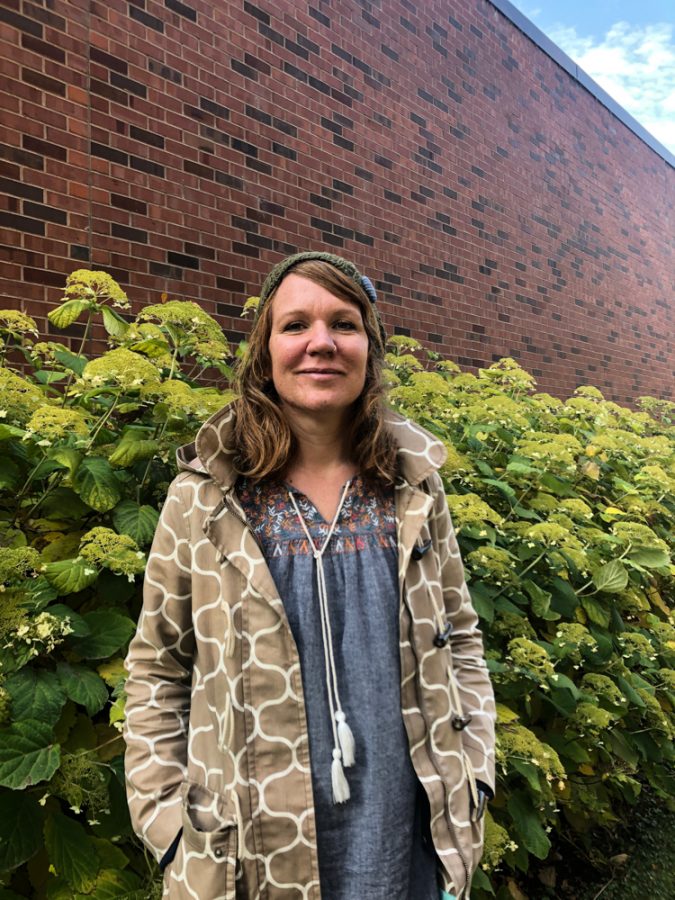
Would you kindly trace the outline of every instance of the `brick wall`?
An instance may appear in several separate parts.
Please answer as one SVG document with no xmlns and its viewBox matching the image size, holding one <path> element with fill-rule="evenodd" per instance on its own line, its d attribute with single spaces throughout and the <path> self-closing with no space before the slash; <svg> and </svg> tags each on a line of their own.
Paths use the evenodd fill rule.
<svg viewBox="0 0 675 900">
<path fill-rule="evenodd" d="M 413 336 L 465 366 L 481 366 L 509 354 L 537 375 L 540 389 L 567 396 L 579 383 L 593 383 L 622 403 L 645 393 L 673 397 L 673 169 L 485 0 L 255 0 L 189 0 L 2 0 L 0 8 L 2 133 L 0 137 L 0 305 L 27 309 L 47 332 L 46 312 L 57 302 L 67 272 L 82 266 L 105 268 L 124 285 L 136 308 L 165 294 L 198 300 L 236 340 L 243 331 L 238 309 L 275 261 L 296 249 L 327 248 L 351 257 L 375 282 L 388 329 Z"/>
</svg>

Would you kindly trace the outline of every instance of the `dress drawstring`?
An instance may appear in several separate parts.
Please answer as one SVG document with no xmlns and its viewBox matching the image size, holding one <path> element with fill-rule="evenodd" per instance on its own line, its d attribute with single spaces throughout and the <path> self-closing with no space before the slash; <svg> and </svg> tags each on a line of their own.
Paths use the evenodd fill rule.
<svg viewBox="0 0 675 900">
<path fill-rule="evenodd" d="M 319 606 L 326 675 L 326 683 L 329 702 L 334 743 L 331 777 L 334 803 L 345 803 L 350 797 L 350 791 L 343 767 L 351 767 L 355 760 L 355 751 L 354 738 L 345 716 L 340 699 L 334 654 L 323 560 L 323 555 L 332 537 L 351 482 L 349 480 L 345 485 L 334 517 L 326 537 L 320 549 L 316 546 L 296 501 L 294 494 L 289 490 L 289 496 L 302 527 L 312 548 L 313 556 L 316 563 Z"/>
</svg>

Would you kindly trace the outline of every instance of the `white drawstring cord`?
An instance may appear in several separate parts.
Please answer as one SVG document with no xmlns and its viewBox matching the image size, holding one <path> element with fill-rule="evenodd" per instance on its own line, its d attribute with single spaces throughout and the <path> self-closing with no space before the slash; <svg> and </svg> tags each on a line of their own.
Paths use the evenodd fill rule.
<svg viewBox="0 0 675 900">
<path fill-rule="evenodd" d="M 350 798 L 349 786 L 343 771 L 343 766 L 348 767 L 354 765 L 355 755 L 354 739 L 340 701 L 331 630 L 325 575 L 323 565 L 323 555 L 332 537 L 350 485 L 349 480 L 345 485 L 334 517 L 322 546 L 319 550 L 314 542 L 292 492 L 288 493 L 302 527 L 313 551 L 313 557 L 316 562 L 318 594 L 327 686 L 334 744 L 331 773 L 334 803 L 342 803 Z"/>
</svg>

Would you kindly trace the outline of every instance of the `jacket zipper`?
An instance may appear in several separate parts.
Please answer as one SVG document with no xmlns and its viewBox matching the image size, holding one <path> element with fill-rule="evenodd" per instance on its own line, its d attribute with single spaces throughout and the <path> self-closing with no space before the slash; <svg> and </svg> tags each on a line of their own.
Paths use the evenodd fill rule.
<svg viewBox="0 0 675 900">
<path fill-rule="evenodd" d="M 448 809 L 446 816 L 446 821 L 455 843 L 457 851 L 465 872 L 466 882 L 465 890 L 460 894 L 465 897 L 467 892 L 470 888 L 470 883 L 471 879 L 468 865 L 464 857 L 458 838 L 456 830 Z M 407 597 L 407 593 L 404 586 L 402 592 L 402 597 L 411 619 L 410 640 L 416 659 L 419 661 L 414 633 L 414 620 L 410 606 Z M 431 754 L 429 754 L 430 761 L 440 776 Z M 446 796 L 446 807 L 447 805 L 447 792 L 441 776 L 441 782 L 443 785 Z"/>
</svg>

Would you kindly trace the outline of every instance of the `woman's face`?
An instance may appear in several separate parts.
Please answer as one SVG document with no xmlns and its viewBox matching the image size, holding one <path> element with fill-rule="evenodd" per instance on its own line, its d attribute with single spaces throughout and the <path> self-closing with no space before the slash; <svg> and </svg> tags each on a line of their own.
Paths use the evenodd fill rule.
<svg viewBox="0 0 675 900">
<path fill-rule="evenodd" d="M 283 279 L 272 300 L 272 317 L 269 347 L 273 383 L 282 405 L 290 412 L 329 414 L 334 413 L 337 418 L 342 419 L 364 389 L 369 346 L 360 308 L 355 304 L 337 297 L 323 287 L 304 277 L 291 273 Z"/>
</svg>

